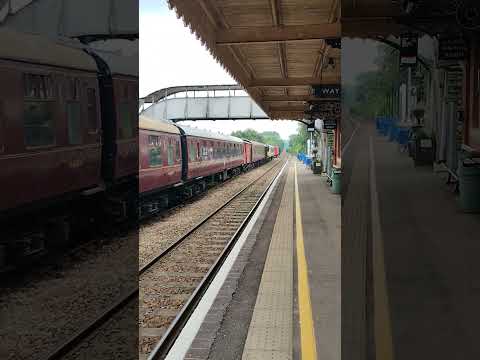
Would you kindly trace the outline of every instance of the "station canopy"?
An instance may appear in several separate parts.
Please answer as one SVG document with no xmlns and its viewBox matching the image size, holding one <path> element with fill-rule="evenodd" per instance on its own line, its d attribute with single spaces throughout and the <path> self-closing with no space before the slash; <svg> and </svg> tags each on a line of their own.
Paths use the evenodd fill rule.
<svg viewBox="0 0 480 360">
<path fill-rule="evenodd" d="M 341 17 L 342 31 L 342 36 L 347 37 L 372 38 L 385 38 L 389 36 L 397 37 L 406 33 L 426 34 L 432 36 L 443 33 L 448 33 L 462 31 L 480 30 L 480 2 L 473 0 L 463 0 L 459 1 L 447 0 L 404 0 L 400 1 L 384 0 L 342 0 L 342 13 Z"/>
<path fill-rule="evenodd" d="M 339 21 L 340 0 L 195 0 L 169 0 L 169 5 L 208 49 L 212 55 L 250 95 L 271 119 L 305 119 L 312 101 L 320 100 L 314 94 L 312 86 L 319 85 L 340 85 L 340 48 L 333 43 L 341 37 L 341 29 Z"/>
</svg>

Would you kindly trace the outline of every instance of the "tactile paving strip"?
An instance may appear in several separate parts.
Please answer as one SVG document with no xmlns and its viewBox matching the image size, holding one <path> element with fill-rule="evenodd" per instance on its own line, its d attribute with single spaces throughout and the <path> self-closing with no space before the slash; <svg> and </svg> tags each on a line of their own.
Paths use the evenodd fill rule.
<svg viewBox="0 0 480 360">
<path fill-rule="evenodd" d="M 293 168 L 290 167 L 282 198 L 274 227 L 267 257 L 257 297 L 256 302 L 243 352 L 242 360 L 291 360 L 293 349 L 293 239 Z"/>
</svg>

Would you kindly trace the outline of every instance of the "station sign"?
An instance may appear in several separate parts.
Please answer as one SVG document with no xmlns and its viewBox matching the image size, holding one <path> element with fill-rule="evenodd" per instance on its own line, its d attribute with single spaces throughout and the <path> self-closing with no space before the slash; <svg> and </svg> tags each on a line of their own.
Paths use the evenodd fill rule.
<svg viewBox="0 0 480 360">
<path fill-rule="evenodd" d="M 312 123 L 308 125 L 307 126 L 307 132 L 314 132 L 315 130 L 315 125 L 316 124 Z"/>
<path fill-rule="evenodd" d="M 319 118 L 338 119 L 342 118 L 341 117 L 341 101 L 320 101 L 312 104 L 311 110 L 313 115 Z"/>
<path fill-rule="evenodd" d="M 461 105 L 462 98 L 463 88 L 463 71 L 460 67 L 456 69 L 452 69 L 447 72 L 447 102 L 453 102 Z"/>
<path fill-rule="evenodd" d="M 416 66 L 417 62 L 418 48 L 418 39 L 417 35 L 413 34 L 403 34 L 400 38 L 400 66 L 405 67 Z"/>
<path fill-rule="evenodd" d="M 464 126 L 464 114 L 463 110 L 459 110 L 457 111 L 456 120 L 456 147 L 457 151 L 461 151 L 461 146 L 463 142 Z"/>
<path fill-rule="evenodd" d="M 334 143 L 334 136 L 333 132 L 329 131 L 327 134 L 327 146 L 332 147 L 333 147 Z"/>
<path fill-rule="evenodd" d="M 339 98 L 341 95 L 341 86 L 342 85 L 339 84 L 335 85 L 313 85 L 313 94 L 315 97 L 324 98 Z"/>
<path fill-rule="evenodd" d="M 468 53 L 468 48 L 467 44 L 465 40 L 461 34 L 457 35 L 445 35 L 439 37 L 439 60 L 444 61 L 459 61 L 463 60 L 467 57 Z"/>
<path fill-rule="evenodd" d="M 337 122 L 336 119 L 324 119 L 323 122 L 323 128 L 327 130 L 336 130 L 337 126 Z"/>
</svg>

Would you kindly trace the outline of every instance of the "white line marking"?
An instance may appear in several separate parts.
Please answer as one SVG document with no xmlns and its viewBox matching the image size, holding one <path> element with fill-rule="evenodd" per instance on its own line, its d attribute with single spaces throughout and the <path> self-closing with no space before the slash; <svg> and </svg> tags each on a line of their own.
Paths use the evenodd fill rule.
<svg viewBox="0 0 480 360">
<path fill-rule="evenodd" d="M 386 276 L 384 258 L 383 239 L 379 211 L 379 202 L 376 179 L 376 173 L 373 140 L 370 135 L 369 142 L 370 168 L 370 184 L 371 204 L 372 226 L 372 256 L 373 260 L 374 316 L 374 335 L 376 358 L 383 360 L 394 360 L 389 303 L 386 281 Z"/>
<path fill-rule="evenodd" d="M 342 153 L 342 157 L 345 154 L 354 136 L 356 132 L 359 127 L 358 122 L 352 134 L 342 150 L 341 155 Z"/>
</svg>

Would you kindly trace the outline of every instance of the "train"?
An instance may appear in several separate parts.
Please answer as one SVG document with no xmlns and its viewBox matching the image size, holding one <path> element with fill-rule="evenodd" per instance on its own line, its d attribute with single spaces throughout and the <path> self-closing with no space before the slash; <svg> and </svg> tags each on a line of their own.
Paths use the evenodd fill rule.
<svg viewBox="0 0 480 360">
<path fill-rule="evenodd" d="M 263 144 L 140 117 L 138 113 L 138 63 L 132 66 L 89 47 L 64 45 L 41 36 L 0 29 L 0 68 L 0 193 L 0 225 L 2 229 L 0 240 L 0 271 L 33 256 L 71 245 L 72 229 L 108 226 L 115 229 L 125 222 L 138 223 L 139 211 L 151 212 L 165 205 L 175 197 L 189 196 L 205 189 L 209 181 L 220 181 L 253 167 L 275 156 L 275 150 Z"/>
<path fill-rule="evenodd" d="M 210 184 L 222 181 L 258 166 L 279 155 L 279 146 L 273 146 L 232 136 L 224 135 L 204 130 L 176 124 L 166 121 L 156 120 L 140 115 L 139 120 L 139 137 L 140 141 L 139 174 L 140 217 L 160 211 L 180 198 L 190 197 L 205 190 Z"/>
<path fill-rule="evenodd" d="M 71 222 L 96 215 L 98 209 L 104 219 L 121 219 L 133 216 L 138 192 L 138 73 L 138 65 L 127 70 L 121 69 L 115 61 L 108 61 L 92 49 L 84 46 L 74 47 L 58 43 L 40 36 L 1 29 L 0 66 L 0 166 L 0 225 L 3 233 L 0 242 L 0 270 L 10 261 L 43 251 L 57 240 L 68 244 Z"/>
</svg>

